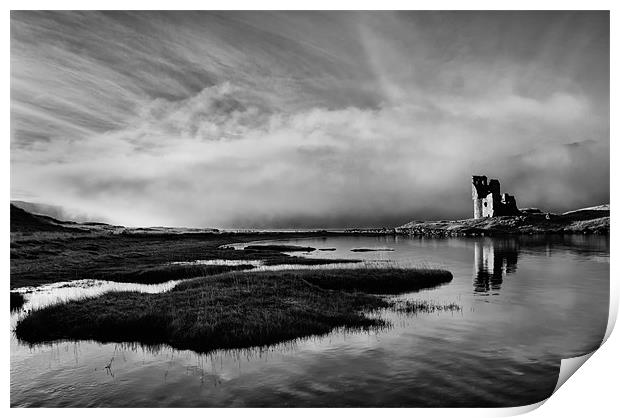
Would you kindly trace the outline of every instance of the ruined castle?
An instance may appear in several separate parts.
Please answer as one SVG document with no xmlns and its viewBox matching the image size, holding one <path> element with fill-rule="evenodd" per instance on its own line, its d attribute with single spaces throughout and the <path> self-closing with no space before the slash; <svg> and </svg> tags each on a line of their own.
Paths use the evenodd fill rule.
<svg viewBox="0 0 620 418">
<path fill-rule="evenodd" d="M 507 216 L 517 215 L 520 213 L 517 207 L 515 197 L 506 193 L 500 194 L 500 182 L 496 179 L 492 179 L 487 182 L 487 177 L 474 175 L 472 178 L 472 197 L 474 205 L 474 219 L 479 219 L 484 217 Z"/>
</svg>

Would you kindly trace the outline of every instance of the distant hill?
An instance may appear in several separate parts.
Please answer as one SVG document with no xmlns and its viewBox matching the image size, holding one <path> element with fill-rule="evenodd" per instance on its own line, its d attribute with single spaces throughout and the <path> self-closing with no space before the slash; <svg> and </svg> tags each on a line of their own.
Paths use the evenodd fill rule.
<svg viewBox="0 0 620 418">
<path fill-rule="evenodd" d="M 563 213 L 561 217 L 566 220 L 579 221 L 583 221 L 597 219 L 604 217 L 609 217 L 610 215 L 609 204 L 592 207 L 580 209 Z"/>
<path fill-rule="evenodd" d="M 36 215 L 42 215 L 54 218 L 54 219 L 62 221 L 69 221 L 82 223 L 89 222 L 95 222 L 104 223 L 108 221 L 100 217 L 92 216 L 84 213 L 80 213 L 77 211 L 72 211 L 60 206 L 41 203 L 37 203 L 17 200 L 11 200 L 11 204 L 12 204 L 26 211 Z"/>
<path fill-rule="evenodd" d="M 38 215 L 29 212 L 12 204 L 10 206 L 10 226 L 11 232 L 36 232 L 40 231 L 51 232 L 75 232 L 76 228 L 70 228 L 66 227 L 67 223 L 48 216 Z"/>
<path fill-rule="evenodd" d="M 601 205 L 595 206 L 569 211 L 562 214 L 565 215 L 573 214 L 577 213 L 594 212 L 600 213 L 605 212 L 608 214 L 604 216 L 609 216 L 610 206 L 609 204 L 603 204 Z"/>
<path fill-rule="evenodd" d="M 192 228 L 170 227 L 147 227 L 129 228 L 119 225 L 114 225 L 101 222 L 78 222 L 62 220 L 49 216 L 33 213 L 18 206 L 18 205 L 11 203 L 11 215 L 10 224 L 12 233 L 23 233 L 30 234 L 36 232 L 92 233 L 104 233 L 149 234 L 180 234 L 203 233 L 216 233 L 220 230 L 213 228 Z"/>
</svg>

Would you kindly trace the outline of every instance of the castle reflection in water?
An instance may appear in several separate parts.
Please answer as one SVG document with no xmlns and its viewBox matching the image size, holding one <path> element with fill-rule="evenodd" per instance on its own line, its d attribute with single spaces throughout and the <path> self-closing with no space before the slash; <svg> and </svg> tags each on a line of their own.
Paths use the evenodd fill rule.
<svg viewBox="0 0 620 418">
<path fill-rule="evenodd" d="M 482 294 L 489 294 L 498 293 L 505 277 L 517 271 L 517 266 L 519 247 L 518 241 L 513 239 L 500 240 L 496 239 L 483 239 L 475 242 L 474 251 L 474 292 Z"/>
</svg>

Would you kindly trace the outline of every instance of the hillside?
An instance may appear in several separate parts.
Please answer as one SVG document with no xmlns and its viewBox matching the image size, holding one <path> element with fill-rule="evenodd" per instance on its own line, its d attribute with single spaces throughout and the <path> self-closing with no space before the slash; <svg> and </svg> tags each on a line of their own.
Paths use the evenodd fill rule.
<svg viewBox="0 0 620 418">
<path fill-rule="evenodd" d="M 109 233 L 144 234 L 178 234 L 201 233 L 215 233 L 220 230 L 213 228 L 193 228 L 171 227 L 143 227 L 129 228 L 119 225 L 115 225 L 99 222 L 78 222 L 62 220 L 49 216 L 33 213 L 18 206 L 18 205 L 11 203 L 11 213 L 10 217 L 11 233 L 25 234 L 28 235 L 38 232 L 73 233 L 101 233 L 105 234 Z M 34 209 L 39 206 L 33 206 Z"/>
<path fill-rule="evenodd" d="M 60 221 L 64 221 L 80 223 L 103 223 L 107 220 L 100 217 L 93 216 L 77 211 L 70 211 L 61 206 L 17 200 L 11 200 L 11 204 L 16 206 L 32 214 L 50 217 Z"/>
<path fill-rule="evenodd" d="M 76 228 L 67 227 L 68 223 L 46 216 L 33 214 L 12 204 L 10 206 L 10 226 L 11 232 L 21 232 L 25 233 L 30 232 L 75 232 Z"/>
</svg>

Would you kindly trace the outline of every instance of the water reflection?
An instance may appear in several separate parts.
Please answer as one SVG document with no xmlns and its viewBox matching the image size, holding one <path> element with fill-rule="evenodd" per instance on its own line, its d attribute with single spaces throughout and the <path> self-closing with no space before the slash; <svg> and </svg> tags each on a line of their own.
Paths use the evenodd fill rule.
<svg viewBox="0 0 620 418">
<path fill-rule="evenodd" d="M 506 239 L 504 240 L 495 238 L 476 241 L 474 247 L 474 292 L 485 295 L 494 294 L 498 294 L 505 276 L 515 273 L 517 269 L 517 265 L 519 250 L 519 244 L 517 240 L 513 239 Z"/>
</svg>

